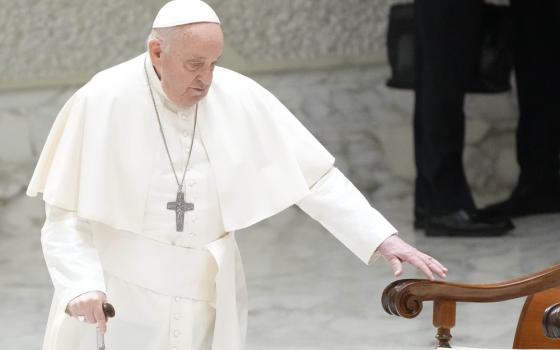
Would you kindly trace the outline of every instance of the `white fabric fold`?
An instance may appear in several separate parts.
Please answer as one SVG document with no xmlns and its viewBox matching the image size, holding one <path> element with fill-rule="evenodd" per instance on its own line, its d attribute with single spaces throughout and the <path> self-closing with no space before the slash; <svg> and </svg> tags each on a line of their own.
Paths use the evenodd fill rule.
<svg viewBox="0 0 560 350">
<path fill-rule="evenodd" d="M 178 246 L 159 242 L 130 232 L 115 230 L 102 224 L 92 223 L 94 227 L 93 239 L 95 247 L 99 252 L 99 257 L 104 270 L 119 279 L 156 292 L 160 294 L 211 302 L 215 297 L 215 289 L 214 282 L 217 272 L 217 267 L 213 257 L 208 250 L 204 250 Z"/>
<path fill-rule="evenodd" d="M 216 276 L 216 317 L 212 350 L 240 350 L 244 349 L 246 333 L 248 308 L 247 301 L 247 294 L 243 269 L 239 252 L 235 239 L 234 233 L 230 233 L 224 237 L 207 245 L 207 249 L 211 252 L 218 266 L 218 272 Z"/>
</svg>

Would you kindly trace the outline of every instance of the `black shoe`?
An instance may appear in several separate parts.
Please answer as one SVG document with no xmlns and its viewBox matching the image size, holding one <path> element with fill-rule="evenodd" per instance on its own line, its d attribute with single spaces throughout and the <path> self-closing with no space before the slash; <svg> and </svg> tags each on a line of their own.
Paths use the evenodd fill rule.
<svg viewBox="0 0 560 350">
<path fill-rule="evenodd" d="M 443 215 L 431 216 L 425 220 L 425 230 L 426 236 L 444 236 L 467 237 L 481 237 L 500 236 L 505 234 L 514 228 L 513 223 L 508 219 L 503 219 L 483 220 L 479 218 L 474 214 L 470 214 L 463 210 L 460 210 L 455 212 Z"/>
<path fill-rule="evenodd" d="M 515 227 L 512 221 L 508 217 L 500 216 L 484 217 L 479 214 L 480 210 L 475 208 L 475 212 L 466 215 L 477 221 L 483 221 L 489 223 L 495 223 L 502 224 L 508 230 L 513 230 Z M 429 216 L 423 208 L 415 208 L 414 213 L 414 218 L 413 225 L 414 229 L 423 230 L 426 228 L 426 221 Z M 467 211 L 463 210 L 458 210 L 462 212 L 468 213 Z M 445 215 L 451 215 L 455 213 Z"/>
<path fill-rule="evenodd" d="M 529 215 L 555 213 L 560 212 L 560 190 L 556 189 L 544 190 L 535 190 L 530 187 L 525 187 L 520 189 L 516 189 L 512 194 L 509 199 L 488 206 L 478 211 L 478 216 L 486 220 L 496 218 L 513 217 L 520 217 Z"/>
</svg>

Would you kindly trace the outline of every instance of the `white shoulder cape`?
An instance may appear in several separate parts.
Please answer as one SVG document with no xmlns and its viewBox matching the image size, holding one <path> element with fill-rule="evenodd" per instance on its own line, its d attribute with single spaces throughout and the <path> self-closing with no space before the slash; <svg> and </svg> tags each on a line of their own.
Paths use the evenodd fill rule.
<svg viewBox="0 0 560 350">
<path fill-rule="evenodd" d="M 83 218 L 104 223 L 115 228 L 136 232 L 141 231 L 152 166 L 157 148 L 163 146 L 143 67 L 145 53 L 131 60 L 101 72 L 72 96 L 59 113 L 50 132 L 27 190 L 29 197 L 42 191 L 44 200 L 50 204 L 69 210 L 74 210 Z M 217 186 L 225 230 L 231 231 L 249 226 L 275 214 L 305 197 L 312 185 L 333 166 L 334 159 L 281 102 L 265 89 L 249 78 L 227 69 L 216 67 L 213 82 L 208 94 L 199 104 L 199 129 L 210 160 Z"/>
</svg>

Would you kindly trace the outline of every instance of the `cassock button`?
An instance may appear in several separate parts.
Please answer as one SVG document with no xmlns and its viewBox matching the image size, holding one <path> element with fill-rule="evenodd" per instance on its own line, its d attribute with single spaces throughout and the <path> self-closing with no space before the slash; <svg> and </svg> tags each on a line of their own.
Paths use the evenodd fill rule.
<svg viewBox="0 0 560 350">
<path fill-rule="evenodd" d="M 188 137 L 188 133 L 185 129 L 183 132 L 183 137 L 187 138 Z"/>
<path fill-rule="evenodd" d="M 181 319 L 180 318 L 180 314 L 179 313 L 175 313 L 174 315 L 174 319 L 177 320 Z"/>
<path fill-rule="evenodd" d="M 180 333 L 180 331 L 176 329 L 175 329 L 173 334 L 174 334 L 175 337 L 179 337 Z"/>
<path fill-rule="evenodd" d="M 175 346 L 171 349 L 174 350 L 178 350 L 178 347 Z"/>
<path fill-rule="evenodd" d="M 177 302 L 181 301 L 180 300 L 180 297 L 176 297 L 173 299 Z"/>
</svg>

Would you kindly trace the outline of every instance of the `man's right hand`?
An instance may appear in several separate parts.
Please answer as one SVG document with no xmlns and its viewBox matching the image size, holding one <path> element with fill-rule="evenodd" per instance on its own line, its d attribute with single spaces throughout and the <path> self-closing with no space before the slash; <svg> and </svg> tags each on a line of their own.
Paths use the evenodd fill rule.
<svg viewBox="0 0 560 350">
<path fill-rule="evenodd" d="M 69 302 L 66 309 L 69 314 L 74 317 L 83 316 L 85 322 L 92 324 L 97 324 L 102 334 L 105 334 L 107 327 L 107 320 L 103 311 L 102 305 L 105 303 L 107 299 L 105 293 L 98 291 L 91 291 L 80 295 L 73 299 Z"/>
</svg>

